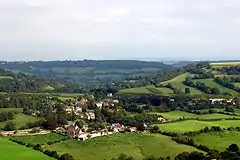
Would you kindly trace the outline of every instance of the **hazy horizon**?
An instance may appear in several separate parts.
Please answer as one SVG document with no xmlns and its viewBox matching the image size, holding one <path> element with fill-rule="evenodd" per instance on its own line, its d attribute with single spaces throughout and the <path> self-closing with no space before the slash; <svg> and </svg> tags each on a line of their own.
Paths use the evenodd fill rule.
<svg viewBox="0 0 240 160">
<path fill-rule="evenodd" d="M 112 59 L 158 60 L 240 60 L 240 0 L 198 0 L 194 1 L 190 0 L 154 0 L 150 1 L 142 0 L 124 0 L 120 1 L 104 0 L 73 0 L 69 1 L 61 0 L 7 0 L 9 1 L 0 0 L 0 60 L 9 61 L 62 60 L 80 60 L 84 59 L 107 60 Z"/>
</svg>

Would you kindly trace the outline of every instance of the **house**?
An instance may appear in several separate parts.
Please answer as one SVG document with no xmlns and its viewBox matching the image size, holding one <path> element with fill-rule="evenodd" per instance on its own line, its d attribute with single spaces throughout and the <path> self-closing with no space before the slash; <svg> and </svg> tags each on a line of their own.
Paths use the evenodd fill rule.
<svg viewBox="0 0 240 160">
<path fill-rule="evenodd" d="M 71 113 L 72 113 L 74 109 L 73 108 L 72 106 L 68 106 L 66 109 L 66 112 L 70 114 Z"/>
<path fill-rule="evenodd" d="M 94 113 L 92 113 L 88 112 L 90 113 L 85 113 L 85 119 L 90 120 L 95 120 L 95 118 L 96 118 Z"/>
<path fill-rule="evenodd" d="M 161 116 L 158 116 L 158 121 L 162 122 L 166 122 L 169 121 L 165 118 Z"/>
<path fill-rule="evenodd" d="M 86 98 L 82 98 L 78 103 L 79 105 L 83 106 L 87 105 L 88 100 Z"/>
<path fill-rule="evenodd" d="M 95 104 L 97 107 L 101 109 L 103 106 L 103 102 L 99 102 Z"/>
<path fill-rule="evenodd" d="M 88 139 L 90 137 L 88 133 L 83 133 L 79 135 L 78 135 L 77 139 L 78 137 L 78 140 L 84 141 Z"/>
<path fill-rule="evenodd" d="M 108 93 L 107 96 L 108 97 L 113 97 L 113 94 L 112 93 Z"/>
<path fill-rule="evenodd" d="M 75 137 L 79 135 L 80 133 L 81 135 L 81 130 L 78 126 L 70 125 L 71 126 L 67 126 L 66 129 L 67 135 L 71 137 Z"/>
<path fill-rule="evenodd" d="M 134 133 L 132 132 L 137 132 L 137 128 L 135 127 L 129 127 L 131 128 L 126 128 L 126 131 L 129 132 Z"/>
<path fill-rule="evenodd" d="M 77 107 L 69 106 L 66 108 L 66 112 L 70 114 L 74 112 L 74 114 L 78 115 L 80 115 L 78 114 L 82 112 L 82 108 L 81 107 Z"/>
<path fill-rule="evenodd" d="M 78 115 L 82 112 L 82 108 L 80 107 L 76 107 L 74 108 L 74 112 L 77 116 Z"/>
<path fill-rule="evenodd" d="M 113 107 L 120 102 L 116 99 L 112 100 L 113 99 L 105 99 L 101 102 L 103 102 L 103 106 L 106 107 Z"/>
<path fill-rule="evenodd" d="M 121 124 L 117 123 L 112 124 L 109 128 L 109 130 L 110 130 L 114 132 L 123 132 L 125 130 L 125 126 Z"/>
<path fill-rule="evenodd" d="M 221 103 L 226 100 L 224 99 L 209 99 L 211 103 L 212 104 Z"/>
</svg>

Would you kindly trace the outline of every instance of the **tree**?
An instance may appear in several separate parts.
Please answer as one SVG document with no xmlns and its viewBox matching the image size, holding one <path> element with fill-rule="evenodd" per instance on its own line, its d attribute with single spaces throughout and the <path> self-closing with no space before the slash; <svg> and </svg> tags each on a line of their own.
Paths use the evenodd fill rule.
<svg viewBox="0 0 240 160">
<path fill-rule="evenodd" d="M 6 124 L 3 129 L 5 131 L 12 131 L 16 130 L 15 124 L 14 124 L 11 122 L 10 122 Z"/>
<path fill-rule="evenodd" d="M 189 88 L 185 88 L 185 92 L 186 94 L 190 94 L 190 92 L 191 92 Z"/>
<path fill-rule="evenodd" d="M 232 112 L 233 114 L 234 110 L 232 107 L 228 106 L 225 108 L 226 113 L 227 112 Z"/>
<path fill-rule="evenodd" d="M 120 156 L 116 159 L 116 158 L 111 159 L 113 160 L 133 160 L 135 159 L 131 156 L 128 156 L 124 154 L 123 154 L 119 155 Z"/>
<path fill-rule="evenodd" d="M 153 133 L 158 133 L 159 129 L 159 127 L 158 126 L 154 126 L 150 131 Z"/>
<path fill-rule="evenodd" d="M 231 144 L 228 148 L 227 150 L 233 152 L 238 152 L 239 150 L 239 148 L 237 144 Z"/>
<path fill-rule="evenodd" d="M 218 94 L 216 95 L 220 94 L 220 90 L 217 88 L 215 87 L 211 89 L 211 93 L 214 94 Z"/>
<path fill-rule="evenodd" d="M 74 160 L 74 158 L 69 154 L 65 154 L 61 155 L 58 159 L 59 160 Z"/>
<path fill-rule="evenodd" d="M 85 121 L 83 120 L 80 120 L 76 121 L 75 125 L 78 126 L 81 130 L 85 125 Z"/>
</svg>

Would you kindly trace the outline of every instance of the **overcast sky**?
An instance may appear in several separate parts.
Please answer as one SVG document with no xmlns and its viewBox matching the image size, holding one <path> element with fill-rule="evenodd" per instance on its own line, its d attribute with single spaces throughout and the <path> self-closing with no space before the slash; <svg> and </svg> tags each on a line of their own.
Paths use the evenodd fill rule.
<svg viewBox="0 0 240 160">
<path fill-rule="evenodd" d="M 199 59 L 240 59 L 240 0 L 0 0 L 0 60 L 36 60 L 91 59 L 190 59 L 194 60 Z"/>
</svg>

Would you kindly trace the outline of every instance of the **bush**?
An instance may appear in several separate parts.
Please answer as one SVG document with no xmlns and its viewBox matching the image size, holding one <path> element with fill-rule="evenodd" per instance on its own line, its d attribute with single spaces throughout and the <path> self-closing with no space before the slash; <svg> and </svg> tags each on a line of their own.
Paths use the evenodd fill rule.
<svg viewBox="0 0 240 160">
<path fill-rule="evenodd" d="M 69 154 L 65 154 L 61 155 L 58 159 L 59 160 L 74 160 L 74 158 Z"/>
<path fill-rule="evenodd" d="M 3 129 L 5 131 L 12 131 L 16 130 L 15 124 L 14 124 L 11 122 L 10 122 L 6 124 Z"/>
</svg>

